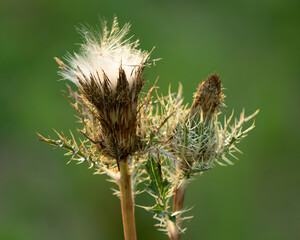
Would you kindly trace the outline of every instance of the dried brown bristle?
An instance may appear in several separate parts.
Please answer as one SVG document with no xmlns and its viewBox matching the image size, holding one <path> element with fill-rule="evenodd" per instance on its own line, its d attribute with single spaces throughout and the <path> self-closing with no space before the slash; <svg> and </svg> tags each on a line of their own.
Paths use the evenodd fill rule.
<svg viewBox="0 0 300 240">
<path fill-rule="evenodd" d="M 116 86 L 112 87 L 110 81 L 105 73 L 103 71 L 103 81 L 100 80 L 99 74 L 96 75 L 98 76 L 90 75 L 87 81 L 87 76 L 83 76 L 83 78 L 78 78 L 80 91 L 87 100 L 93 107 L 92 114 L 98 124 L 94 124 L 96 129 L 93 131 L 99 133 L 94 135 L 92 140 L 103 155 L 114 158 L 118 161 L 127 158 L 128 156 L 136 151 L 139 144 L 139 138 L 137 135 L 137 114 L 138 96 L 143 86 L 144 82 L 142 76 L 142 66 L 137 70 L 136 81 L 129 84 L 124 70 L 120 67 Z"/>
</svg>

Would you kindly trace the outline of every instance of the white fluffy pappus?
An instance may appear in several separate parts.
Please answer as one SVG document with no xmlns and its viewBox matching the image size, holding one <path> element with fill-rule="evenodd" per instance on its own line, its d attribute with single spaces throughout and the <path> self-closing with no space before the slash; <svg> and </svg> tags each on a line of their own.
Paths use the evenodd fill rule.
<svg viewBox="0 0 300 240">
<path fill-rule="evenodd" d="M 105 21 L 102 32 L 96 31 L 92 31 L 85 27 L 79 30 L 83 36 L 85 41 L 81 46 L 80 52 L 73 55 L 69 54 L 66 58 L 68 62 L 68 67 L 66 66 L 62 67 L 61 75 L 66 79 L 72 81 L 77 85 L 79 84 L 78 77 L 84 81 L 88 81 L 91 75 L 95 76 L 99 76 L 101 83 L 103 80 L 105 74 L 108 78 L 113 88 L 116 86 L 120 67 L 125 71 L 127 79 L 130 86 L 136 79 L 138 69 L 146 64 L 150 54 L 146 51 L 143 51 L 137 48 L 139 44 L 139 40 L 134 41 L 130 41 L 132 37 L 126 38 L 130 28 L 130 23 L 125 24 L 120 30 L 117 19 L 115 16 L 111 30 L 109 31 Z"/>
</svg>

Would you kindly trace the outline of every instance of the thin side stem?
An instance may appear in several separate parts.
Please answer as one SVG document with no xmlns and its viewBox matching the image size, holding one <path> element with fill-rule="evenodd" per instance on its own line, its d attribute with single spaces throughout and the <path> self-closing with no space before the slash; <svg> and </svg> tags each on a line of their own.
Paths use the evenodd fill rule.
<svg viewBox="0 0 300 240">
<path fill-rule="evenodd" d="M 131 183 L 131 174 L 129 173 L 128 164 L 128 159 L 123 160 L 119 161 L 120 175 L 119 187 L 120 191 L 120 195 L 121 205 L 123 224 L 124 234 L 125 240 L 135 240 L 137 239 L 136 234 L 135 219 L 134 214 L 134 206 L 133 193 Z"/>
<path fill-rule="evenodd" d="M 183 180 L 180 185 L 176 186 L 175 188 L 175 192 L 173 202 L 173 213 L 177 212 L 182 211 L 183 207 L 185 194 L 187 186 L 187 180 Z M 181 228 L 180 230 L 181 224 L 181 214 L 177 214 L 179 215 L 176 215 L 176 223 L 169 221 L 168 228 L 170 240 L 181 240 Z"/>
</svg>

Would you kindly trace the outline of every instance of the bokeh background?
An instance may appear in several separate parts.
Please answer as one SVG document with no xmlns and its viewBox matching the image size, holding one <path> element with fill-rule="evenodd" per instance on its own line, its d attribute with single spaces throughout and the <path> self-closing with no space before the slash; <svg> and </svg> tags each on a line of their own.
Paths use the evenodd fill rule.
<svg viewBox="0 0 300 240">
<path fill-rule="evenodd" d="M 0 7 L 0 110 L 0 240 L 46 240 L 61 239 L 84 240 L 102 239 L 107 240 L 123 239 L 119 200 L 111 194 L 112 184 L 107 182 L 105 176 L 96 175 L 84 165 L 66 164 L 68 159 L 63 156 L 64 152 L 37 141 L 36 131 L 54 136 L 52 128 L 66 132 L 70 129 L 74 131 L 79 126 L 75 122 L 74 112 L 62 95 L 60 89 L 66 89 L 64 81 L 58 81 L 57 66 L 52 56 L 62 57 L 68 52 L 78 51 L 81 40 L 74 27 L 86 22 L 93 26 L 99 25 L 99 15 L 111 21 L 115 13 L 122 25 L 128 21 L 132 23 L 132 34 L 141 40 L 142 48 L 150 50 L 155 44 L 156 48 L 152 58 L 163 58 L 153 67 L 146 70 L 146 76 L 151 85 L 158 75 L 161 92 L 166 93 L 171 82 L 175 92 L 179 81 L 184 85 L 185 102 L 191 102 L 196 86 L 212 72 L 222 75 L 227 107 L 223 110 L 228 116 L 233 108 L 237 114 L 245 107 L 248 115 L 258 108 L 262 110 L 256 119 L 256 128 L 239 147 L 245 153 L 233 167 L 217 167 L 194 180 L 187 191 L 186 206 L 193 207 L 190 213 L 195 217 L 187 224 L 188 230 L 182 239 L 225 240 L 241 239 L 250 240 L 293 240 L 300 239 L 299 156 L 299 107 L 300 103 L 299 84 L 300 2 L 284 0 L 240 1 L 235 0 L 189 1 L 138 0 L 132 1 L 73 0 L 68 1 L 54 0 L 0 0 Z M 138 238 L 143 240 L 164 239 L 168 238 L 153 227 L 154 221 L 151 214 L 137 207 L 136 212 Z M 139 197 L 136 201 L 142 201 L 144 197 Z"/>
</svg>

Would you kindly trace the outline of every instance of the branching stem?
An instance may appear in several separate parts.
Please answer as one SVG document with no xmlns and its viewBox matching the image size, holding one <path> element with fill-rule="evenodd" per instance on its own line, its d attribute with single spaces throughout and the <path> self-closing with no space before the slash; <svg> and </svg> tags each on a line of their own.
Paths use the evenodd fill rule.
<svg viewBox="0 0 300 240">
<path fill-rule="evenodd" d="M 121 205 L 123 224 L 124 234 L 125 240 L 136 240 L 136 229 L 135 225 L 134 208 L 134 204 L 132 187 L 131 180 L 131 175 L 128 168 L 128 159 L 124 159 L 124 160 L 119 161 L 120 175 L 119 187 L 120 191 L 120 195 Z"/>
</svg>

